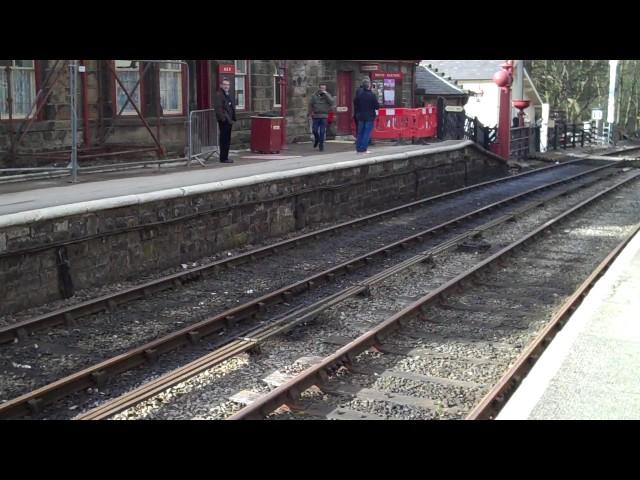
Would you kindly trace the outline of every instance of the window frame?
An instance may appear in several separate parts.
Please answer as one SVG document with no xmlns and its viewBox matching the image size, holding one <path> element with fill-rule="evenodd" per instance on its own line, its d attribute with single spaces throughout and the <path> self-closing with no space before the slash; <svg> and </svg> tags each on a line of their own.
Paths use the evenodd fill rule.
<svg viewBox="0 0 640 480">
<path fill-rule="evenodd" d="M 118 90 L 120 86 L 115 78 L 113 78 L 113 84 L 112 99 L 114 107 L 113 112 L 113 118 L 129 117 L 138 115 L 133 107 L 131 112 L 126 110 L 119 114 L 120 108 L 118 102 Z M 139 95 L 138 96 L 140 104 L 137 107 L 144 116 L 144 112 L 143 108 L 145 88 L 143 75 L 142 62 L 138 62 L 137 69 L 140 80 L 138 88 Z M 116 65 L 117 60 L 112 60 L 113 69 L 118 75 L 118 69 Z M 124 71 L 134 71 L 136 70 L 131 68 Z"/>
<path fill-rule="evenodd" d="M 250 98 L 251 100 L 250 93 L 249 79 L 250 77 L 250 60 L 234 60 L 235 73 L 234 74 L 234 99 L 236 103 L 236 110 L 244 112 L 250 111 Z M 244 104 L 241 108 L 238 103 L 236 86 L 238 78 L 243 78 L 244 82 Z M 238 66 L 238 62 L 245 62 L 245 69 L 244 73 L 239 73 Z"/>
<path fill-rule="evenodd" d="M 13 78 L 13 72 L 16 70 L 30 70 L 32 77 L 32 96 L 31 94 L 32 101 L 30 107 L 33 107 L 33 101 L 35 101 L 40 87 L 40 66 L 39 61 L 31 58 L 32 68 L 16 67 L 15 64 L 16 60 L 11 60 L 11 65 L 9 68 L 9 73 Z M 22 120 L 27 118 L 27 114 L 32 112 L 33 108 L 30 108 L 29 112 L 16 115 L 15 108 L 15 102 L 12 106 L 12 111 L 11 120 Z M 0 122 L 5 122 L 9 121 L 8 108 L 7 109 L 7 113 L 0 114 Z M 6 73 L 6 66 L 0 66 L 1 73 Z M 36 117 L 36 119 L 41 119 L 43 111 L 41 110 Z M 7 97 L 4 98 L 0 98 L 0 102 L 6 103 Z M 13 80 L 11 83 L 13 88 L 14 83 Z M 13 92 L 10 92 L 12 96 L 13 98 Z M 36 111 L 38 107 L 36 104 Z"/>
<path fill-rule="evenodd" d="M 276 102 L 276 98 L 279 96 L 280 98 L 282 94 L 281 80 L 282 82 L 282 77 L 279 73 L 277 65 L 275 71 L 273 75 L 273 108 L 282 108 L 282 97 L 279 103 Z"/>
<path fill-rule="evenodd" d="M 172 60 L 171 62 L 180 67 L 179 74 L 179 78 L 180 92 L 179 96 L 180 102 L 180 108 L 177 110 L 172 110 L 168 112 L 162 106 L 162 116 L 171 117 L 178 117 L 186 115 L 186 94 L 185 90 L 188 86 L 186 80 L 186 74 L 185 65 L 179 60 Z M 161 79 L 162 71 L 178 72 L 178 70 L 169 70 L 165 68 L 169 63 L 158 63 L 159 67 L 158 72 L 158 93 L 161 98 Z"/>
</svg>

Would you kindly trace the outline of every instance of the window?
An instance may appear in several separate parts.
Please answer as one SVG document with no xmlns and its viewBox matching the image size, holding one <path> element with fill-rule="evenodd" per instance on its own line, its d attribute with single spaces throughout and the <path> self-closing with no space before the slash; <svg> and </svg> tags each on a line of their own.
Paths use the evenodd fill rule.
<svg viewBox="0 0 640 480">
<path fill-rule="evenodd" d="M 281 78 L 278 72 L 278 68 L 276 66 L 275 72 L 273 76 L 273 88 L 274 96 L 273 94 L 274 102 L 273 107 L 281 107 Z"/>
<path fill-rule="evenodd" d="M 130 60 L 115 60 L 115 68 L 117 75 L 138 108 L 140 110 L 140 69 L 137 62 Z M 118 82 L 114 78 L 115 84 L 117 112 L 122 115 L 136 115 L 136 111 L 131 102 L 127 102 L 127 96 Z M 121 111 L 126 102 L 126 106 L 122 112 Z"/>
<path fill-rule="evenodd" d="M 235 92 L 236 108 L 240 110 L 244 110 L 248 108 L 246 102 L 248 61 L 246 60 L 235 60 Z"/>
<path fill-rule="evenodd" d="M 35 68 L 33 60 L 8 60 L 9 73 L 5 66 L 0 66 L 0 119 L 9 119 L 8 85 L 10 80 L 11 86 L 12 108 L 12 118 L 25 118 L 31 111 L 36 94 L 35 81 Z M 10 79 L 7 78 L 7 72 L 10 76 Z"/>
<path fill-rule="evenodd" d="M 160 63 L 160 101 L 162 108 L 164 114 L 183 114 L 182 97 L 182 64 L 178 63 Z"/>
</svg>

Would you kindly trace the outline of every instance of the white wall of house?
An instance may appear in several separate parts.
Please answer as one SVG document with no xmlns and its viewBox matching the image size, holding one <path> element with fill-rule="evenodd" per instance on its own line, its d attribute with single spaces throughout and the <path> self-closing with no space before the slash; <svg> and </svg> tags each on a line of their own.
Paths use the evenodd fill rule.
<svg viewBox="0 0 640 480">
<path fill-rule="evenodd" d="M 535 107 L 534 102 L 537 101 L 533 98 L 530 98 L 525 92 L 525 99 L 531 100 L 531 105 L 526 109 L 524 111 L 526 115 L 525 118 L 525 123 L 530 125 L 533 126 L 535 122 Z M 516 113 L 515 111 L 514 115 L 517 115 L 518 112 L 516 108 Z"/>
<path fill-rule="evenodd" d="M 480 80 L 464 81 L 458 81 L 463 89 L 482 94 L 479 96 L 470 96 L 465 108 L 466 114 L 470 117 L 477 117 L 486 126 L 493 127 L 497 125 L 499 116 L 499 106 L 500 96 L 499 87 L 491 80 L 484 81 Z M 535 107 L 537 103 L 537 99 L 534 94 L 530 94 L 525 87 L 524 98 L 532 101 L 531 104 L 525 111 L 525 122 L 532 125 L 535 121 Z M 518 115 L 518 110 L 512 107 L 511 119 Z M 512 99 L 515 98 L 512 91 Z"/>
<path fill-rule="evenodd" d="M 495 83 L 491 80 L 483 81 L 485 80 L 461 80 L 459 83 L 463 89 L 473 91 L 480 96 L 470 96 L 465 108 L 466 114 L 470 117 L 476 117 L 486 126 L 493 127 L 497 125 L 499 113 L 499 89 Z"/>
</svg>

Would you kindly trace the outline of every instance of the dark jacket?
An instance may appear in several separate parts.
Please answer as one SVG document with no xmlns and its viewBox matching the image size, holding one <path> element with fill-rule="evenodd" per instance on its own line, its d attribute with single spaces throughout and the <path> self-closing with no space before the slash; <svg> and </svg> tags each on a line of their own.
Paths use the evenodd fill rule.
<svg viewBox="0 0 640 480">
<path fill-rule="evenodd" d="M 362 89 L 362 91 L 359 91 L 354 99 L 354 113 L 357 121 L 371 121 L 375 120 L 376 112 L 380 107 L 377 97 L 371 90 Z"/>
<path fill-rule="evenodd" d="M 233 123 L 236 119 L 235 103 L 233 97 L 225 94 L 224 90 L 219 89 L 214 99 L 214 107 L 217 120 L 222 123 Z"/>
<path fill-rule="evenodd" d="M 319 89 L 317 92 L 313 94 L 310 100 L 309 107 L 309 112 L 313 118 L 327 118 L 330 110 L 335 106 L 335 102 L 333 97 L 326 91 L 323 95 Z"/>
</svg>

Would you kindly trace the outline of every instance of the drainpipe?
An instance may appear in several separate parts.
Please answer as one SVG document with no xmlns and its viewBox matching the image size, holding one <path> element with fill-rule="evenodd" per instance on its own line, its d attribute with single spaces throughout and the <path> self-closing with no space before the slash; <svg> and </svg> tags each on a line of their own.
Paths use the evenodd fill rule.
<svg viewBox="0 0 640 480">
<path fill-rule="evenodd" d="M 412 78 L 411 99 L 411 108 L 415 108 L 416 107 L 415 98 L 415 91 L 417 87 L 416 76 L 417 67 L 417 63 L 413 62 L 412 73 Z"/>
<path fill-rule="evenodd" d="M 11 69 L 9 65 L 5 66 L 6 75 L 7 97 L 8 122 L 9 126 L 10 146 L 12 161 L 15 153 L 16 148 L 14 131 L 13 120 L 13 105 L 12 86 Z M 5 99 L 0 99 L 1 102 Z"/>
<path fill-rule="evenodd" d="M 155 92 L 156 104 L 155 111 L 156 109 L 156 137 L 160 143 L 160 129 L 161 109 L 160 82 L 160 77 L 161 73 L 160 71 L 161 67 L 161 63 L 156 63 L 155 68 L 154 76 L 155 76 L 153 83 Z M 180 77 L 180 82 L 182 79 Z"/>
<path fill-rule="evenodd" d="M 281 92 L 281 115 L 283 119 L 281 131 L 282 131 L 282 143 L 281 150 L 287 150 L 288 148 L 286 145 L 286 127 L 287 119 L 286 121 L 287 109 L 287 60 L 284 60 L 282 70 L 282 75 L 280 80 Z"/>
<path fill-rule="evenodd" d="M 86 148 L 91 145 L 89 125 L 89 113 L 88 90 L 88 83 L 85 60 L 80 60 L 80 64 L 82 73 L 81 78 L 82 104 L 83 126 L 83 143 Z"/>
</svg>

